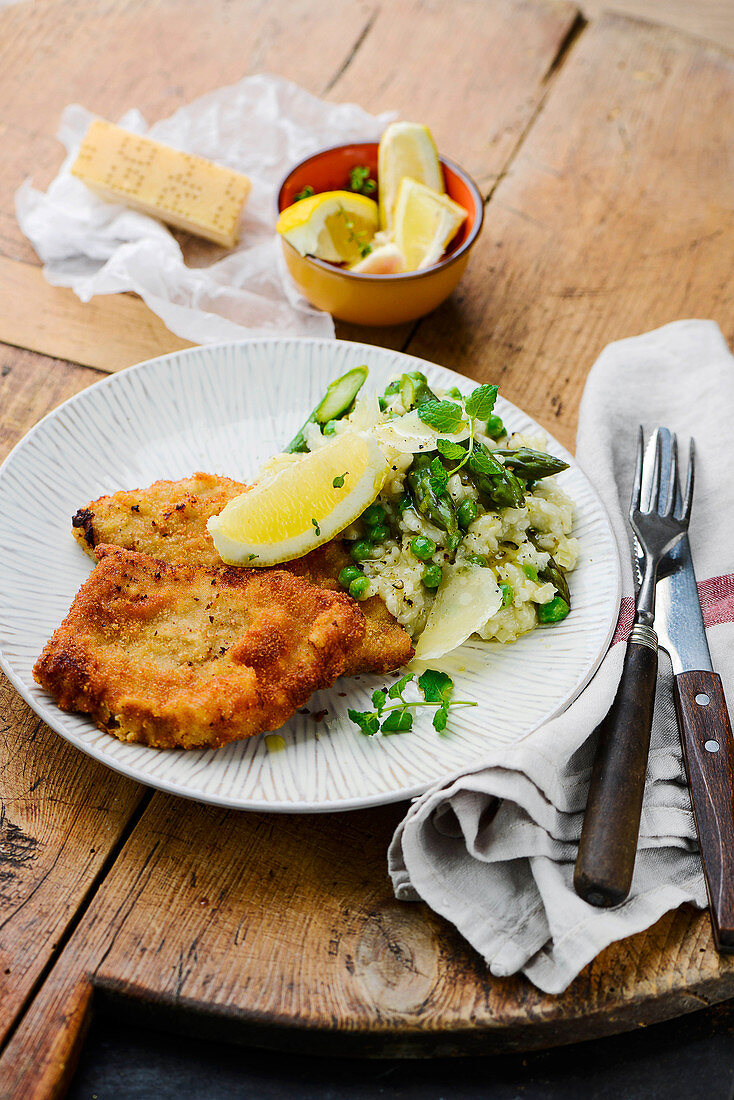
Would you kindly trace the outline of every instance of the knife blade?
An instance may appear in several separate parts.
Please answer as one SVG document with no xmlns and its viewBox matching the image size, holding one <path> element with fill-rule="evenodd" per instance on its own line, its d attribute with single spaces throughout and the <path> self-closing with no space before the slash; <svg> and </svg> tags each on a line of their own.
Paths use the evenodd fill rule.
<svg viewBox="0 0 734 1100">
<path fill-rule="evenodd" d="M 720 677 L 713 670 L 698 592 L 689 540 L 686 534 L 667 556 L 656 590 L 655 628 L 660 646 L 670 655 L 674 676 L 674 698 L 710 908 L 712 927 L 717 950 L 724 952 L 734 952 L 734 740 Z M 668 429 L 658 429 L 648 445 L 653 448 L 659 435 L 662 449 L 661 464 L 663 471 L 668 471 L 672 439 Z M 643 500 L 650 497 L 650 487 L 643 482 Z M 661 499 L 667 495 L 667 485 L 660 484 Z M 678 485 L 676 509 L 681 506 L 681 491 Z M 636 547 L 637 566 L 639 575 L 640 549 Z"/>
</svg>

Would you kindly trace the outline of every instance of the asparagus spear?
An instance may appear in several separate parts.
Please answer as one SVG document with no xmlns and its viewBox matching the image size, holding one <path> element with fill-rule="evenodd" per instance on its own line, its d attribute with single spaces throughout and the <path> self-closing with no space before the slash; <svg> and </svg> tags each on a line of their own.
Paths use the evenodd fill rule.
<svg viewBox="0 0 734 1100">
<path fill-rule="evenodd" d="M 566 602 L 570 609 L 571 605 L 570 594 L 568 584 L 563 570 L 559 567 L 554 558 L 550 555 L 548 565 L 541 571 L 539 571 L 539 578 L 553 584 L 557 592 Z"/>
<path fill-rule="evenodd" d="M 324 396 L 297 433 L 285 449 L 286 453 L 307 452 L 308 448 L 304 433 L 308 425 L 312 423 L 324 424 L 331 420 L 339 419 L 348 413 L 357 394 L 366 380 L 368 373 L 368 366 L 360 366 L 349 371 L 332 382 L 328 387 Z"/>
<path fill-rule="evenodd" d="M 419 371 L 414 371 L 402 375 L 400 381 L 400 393 L 405 410 L 409 411 L 414 408 L 429 401 L 437 401 L 438 399 L 429 386 L 425 375 Z"/>
<path fill-rule="evenodd" d="M 448 533 L 447 546 L 450 551 L 455 550 L 461 540 L 461 534 L 454 504 L 447 491 L 437 494 L 431 482 L 430 467 L 436 453 L 417 455 L 407 474 L 408 487 L 416 510 L 425 516 L 438 527 Z"/>
<path fill-rule="evenodd" d="M 535 481 L 555 474 L 568 468 L 568 464 L 553 456 L 542 452 L 535 451 L 529 448 L 523 447 L 515 450 L 498 452 L 506 465 L 510 466 L 517 475 L 529 481 Z"/>
<path fill-rule="evenodd" d="M 484 445 L 474 440 L 472 452 L 467 464 L 468 471 L 479 491 L 499 506 L 520 507 L 524 502 L 525 497 L 523 485 L 511 470 L 503 465 Z"/>
</svg>

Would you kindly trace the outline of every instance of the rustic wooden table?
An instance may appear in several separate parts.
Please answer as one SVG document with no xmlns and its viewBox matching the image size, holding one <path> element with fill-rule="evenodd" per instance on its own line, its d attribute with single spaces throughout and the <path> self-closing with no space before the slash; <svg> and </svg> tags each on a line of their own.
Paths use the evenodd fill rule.
<svg viewBox="0 0 734 1100">
<path fill-rule="evenodd" d="M 0 445 L 3 455 L 43 414 L 108 372 L 184 346 L 133 296 L 109 296 L 82 306 L 69 291 L 49 288 L 13 214 L 13 193 L 27 175 L 45 187 L 63 156 L 54 136 L 62 106 L 77 101 L 113 120 L 135 105 L 153 122 L 196 96 L 258 70 L 284 74 L 319 95 L 430 122 L 441 150 L 467 167 L 486 194 L 486 224 L 464 281 L 447 305 L 415 325 L 380 331 L 340 326 L 338 337 L 387 344 L 501 385 L 502 391 L 572 447 L 577 408 L 587 370 L 605 343 L 686 316 L 713 318 L 734 338 L 731 104 L 734 99 L 734 60 L 715 47 L 659 27 L 609 15 L 585 26 L 572 4 L 510 0 L 361 0 L 228 3 L 224 0 L 40 0 L 0 10 L 0 393 Z M 543 996 L 523 979 L 495 980 L 454 930 L 425 907 L 393 901 L 385 868 L 385 846 L 405 807 L 308 819 L 229 812 L 151 792 L 81 755 L 48 729 L 3 681 L 0 786 L 0 1095 L 21 1098 L 51 1095 L 69 1078 L 96 997 L 141 1006 L 170 1025 L 282 1048 L 382 1055 L 472 1053 L 540 1047 L 623 1030 L 679 1014 L 734 995 L 734 961 L 715 954 L 706 915 L 680 909 L 646 932 L 608 948 L 560 998 Z M 212 255 L 192 249 L 194 263 Z"/>
</svg>

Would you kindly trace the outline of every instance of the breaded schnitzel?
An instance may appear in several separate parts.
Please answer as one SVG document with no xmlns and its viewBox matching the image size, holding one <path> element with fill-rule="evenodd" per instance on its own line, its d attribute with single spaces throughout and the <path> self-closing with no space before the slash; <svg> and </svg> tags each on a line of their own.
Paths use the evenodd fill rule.
<svg viewBox="0 0 734 1100">
<path fill-rule="evenodd" d="M 222 568 L 222 563 L 206 527 L 207 520 L 220 512 L 229 501 L 247 490 L 248 486 L 228 478 L 199 472 L 186 479 L 157 481 L 148 488 L 123 491 L 99 498 L 78 511 L 72 521 L 74 537 L 92 557 L 97 544 L 110 544 L 145 553 L 164 561 Z M 358 604 L 367 622 L 363 642 L 350 653 L 344 675 L 353 675 L 363 672 L 383 673 L 406 663 L 413 654 L 412 640 L 387 609 L 379 597 L 373 597 Z M 296 560 L 274 567 L 304 578 L 319 587 L 333 591 L 341 591 L 338 580 L 339 570 L 352 562 L 342 540 L 337 539 Z"/>
<path fill-rule="evenodd" d="M 344 593 L 326 592 L 283 570 L 209 569 L 194 565 L 168 564 L 143 554 L 103 545 L 97 551 L 100 562 L 76 596 L 67 617 L 45 647 L 34 668 L 34 679 L 51 693 L 61 709 L 89 713 L 98 726 L 123 740 L 157 747 L 212 748 L 282 726 L 318 689 L 329 687 L 344 670 L 350 655 L 364 634 L 364 620 L 357 605 Z"/>
</svg>

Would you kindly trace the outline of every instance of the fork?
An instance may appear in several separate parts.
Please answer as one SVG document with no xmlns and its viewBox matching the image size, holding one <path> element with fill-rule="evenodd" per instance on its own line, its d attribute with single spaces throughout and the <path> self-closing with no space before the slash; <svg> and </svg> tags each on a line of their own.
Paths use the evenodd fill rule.
<svg viewBox="0 0 734 1100">
<path fill-rule="evenodd" d="M 627 647 L 620 682 L 612 708 L 601 724 L 574 876 L 575 891 L 590 904 L 605 908 L 621 903 L 629 893 L 635 862 L 655 697 L 658 639 L 654 630 L 655 590 L 660 564 L 688 530 L 694 482 L 694 445 L 691 439 L 686 488 L 677 515 L 678 479 L 677 437 L 672 436 L 667 494 L 664 503 L 659 500 L 662 471 L 661 435 L 657 435 L 652 476 L 643 476 L 650 489 L 643 507 L 642 496 L 643 474 L 644 434 L 640 426 L 635 471 L 629 514 L 630 523 L 642 550 L 644 569 L 636 603 L 635 621 Z"/>
</svg>

